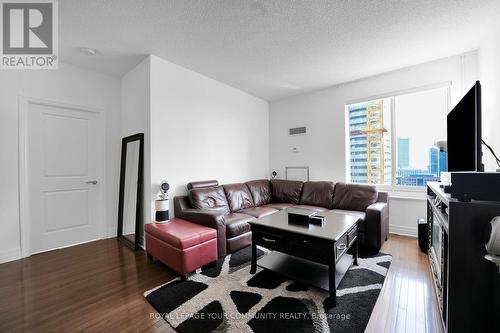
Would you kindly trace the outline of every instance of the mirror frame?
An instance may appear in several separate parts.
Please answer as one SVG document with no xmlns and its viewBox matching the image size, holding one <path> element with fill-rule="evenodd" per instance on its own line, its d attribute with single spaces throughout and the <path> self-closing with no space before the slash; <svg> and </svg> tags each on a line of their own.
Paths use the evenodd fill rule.
<svg viewBox="0 0 500 333">
<path fill-rule="evenodd" d="M 142 225 L 143 205 L 143 166 L 144 144 L 144 133 L 140 133 L 125 137 L 122 140 L 120 176 L 119 198 L 118 213 L 118 223 L 117 236 L 118 240 L 128 247 L 135 251 L 137 251 L 140 247 L 140 229 Z M 125 181 L 126 171 L 127 149 L 128 143 L 138 141 L 139 141 L 139 149 L 138 172 L 136 207 L 135 239 L 134 243 L 123 235 L 123 219 L 124 199 Z"/>
</svg>

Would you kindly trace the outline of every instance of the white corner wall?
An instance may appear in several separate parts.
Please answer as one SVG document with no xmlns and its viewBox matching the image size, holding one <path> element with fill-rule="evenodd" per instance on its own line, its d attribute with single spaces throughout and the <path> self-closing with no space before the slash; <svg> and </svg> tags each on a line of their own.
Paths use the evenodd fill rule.
<svg viewBox="0 0 500 333">
<path fill-rule="evenodd" d="M 267 102 L 234 88 L 151 55 L 151 193 L 153 200 L 161 180 L 166 179 L 171 185 L 170 197 L 186 193 L 186 185 L 189 181 L 216 179 L 221 183 L 241 182 L 254 179 L 267 178 L 269 173 L 269 115 Z"/>
<path fill-rule="evenodd" d="M 346 180 L 345 104 L 349 101 L 451 81 L 451 105 L 453 106 L 473 84 L 477 77 L 477 52 L 471 52 L 466 54 L 439 60 L 387 73 L 361 80 L 273 102 L 270 105 L 270 171 L 275 170 L 284 177 L 284 166 L 310 166 L 310 180 L 332 180 L 336 182 Z M 390 201 L 390 232 L 412 235 L 416 235 L 416 218 L 425 217 L 425 199 L 392 194 Z M 290 127 L 307 126 L 308 135 L 291 137 L 287 134 Z M 293 147 L 298 148 L 298 153 L 291 152 Z"/>
<path fill-rule="evenodd" d="M 151 181 L 150 116 L 150 100 L 151 96 L 150 89 L 150 57 L 148 56 L 133 69 L 123 76 L 121 82 L 121 101 L 122 106 L 121 123 L 121 136 L 124 137 L 140 133 L 144 133 L 143 181 L 144 185 L 143 204 L 143 217 L 144 221 L 149 221 L 151 214 L 149 208 L 151 205 L 151 196 L 149 192 L 149 185 Z M 117 231 L 115 227 L 115 236 Z M 114 222 L 116 227 L 117 221 Z"/>
<path fill-rule="evenodd" d="M 112 77 L 64 63 L 60 63 L 58 70 L 5 70 L 0 73 L 0 136 L 2 159 L 0 166 L 0 222 L 1 226 L 0 239 L 0 263 L 21 258 L 20 243 L 18 151 L 18 99 L 19 95 L 79 105 L 87 106 L 104 110 L 106 125 L 106 152 L 105 215 L 109 233 L 111 226 L 116 225 L 119 175 L 118 176 L 120 150 L 119 146 L 120 130 L 120 81 Z"/>
<path fill-rule="evenodd" d="M 482 122 L 483 126 L 482 135 L 483 139 L 494 149 L 497 154 L 500 154 L 500 60 L 500 19 L 498 19 L 496 24 L 492 26 L 489 32 L 481 44 L 479 50 L 479 75 L 482 86 Z M 483 147 L 483 161 L 486 171 L 494 171 L 499 168 L 492 155 L 487 149 Z"/>
</svg>

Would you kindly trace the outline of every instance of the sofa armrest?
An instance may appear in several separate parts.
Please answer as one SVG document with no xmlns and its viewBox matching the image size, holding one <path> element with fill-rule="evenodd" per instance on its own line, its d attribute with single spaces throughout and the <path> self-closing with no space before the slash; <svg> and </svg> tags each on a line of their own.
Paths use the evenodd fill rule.
<svg viewBox="0 0 500 333">
<path fill-rule="evenodd" d="M 388 204 L 385 202 L 376 202 L 367 207 L 367 212 L 369 211 L 374 212 L 378 214 L 380 214 L 384 211 L 388 209 Z"/>
<path fill-rule="evenodd" d="M 365 244 L 370 247 L 378 251 L 382 246 L 385 240 L 387 240 L 388 235 L 389 231 L 389 208 L 388 203 L 382 202 L 377 202 L 367 207 L 366 211 L 365 224 Z"/>
<path fill-rule="evenodd" d="M 217 240 L 218 256 L 221 257 L 226 255 L 226 229 L 224 216 L 221 212 L 210 210 L 206 210 L 190 208 L 188 199 L 185 195 L 184 197 L 174 197 L 174 213 L 176 217 L 184 219 L 197 224 L 216 229 L 217 233 Z"/>
<path fill-rule="evenodd" d="M 389 203 L 388 202 L 389 194 L 388 192 L 380 191 L 378 193 L 377 202 Z"/>
</svg>

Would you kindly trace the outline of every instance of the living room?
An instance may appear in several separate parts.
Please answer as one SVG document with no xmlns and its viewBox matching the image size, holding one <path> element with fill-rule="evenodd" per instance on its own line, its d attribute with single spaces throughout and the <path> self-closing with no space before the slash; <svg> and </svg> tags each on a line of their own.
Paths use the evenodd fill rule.
<svg viewBox="0 0 500 333">
<path fill-rule="evenodd" d="M 297 1 L 201 1 L 167 2 L 44 0 L 32 8 L 24 1 L 2 1 L 2 59 L 0 71 L 0 135 L 4 143 L 2 163 L 0 257 L 0 331 L 256 331 L 435 332 L 500 329 L 494 315 L 500 307 L 499 240 L 498 174 L 500 103 L 500 4 L 496 1 Z M 461 178 L 447 171 L 469 171 L 478 178 L 464 180 L 465 193 L 456 193 Z M 456 115 L 468 113 L 473 121 L 457 121 Z M 449 219 L 464 220 L 455 232 Z M 451 167 L 467 159 L 473 166 Z M 38 46 L 26 51 L 24 44 Z"/>
</svg>

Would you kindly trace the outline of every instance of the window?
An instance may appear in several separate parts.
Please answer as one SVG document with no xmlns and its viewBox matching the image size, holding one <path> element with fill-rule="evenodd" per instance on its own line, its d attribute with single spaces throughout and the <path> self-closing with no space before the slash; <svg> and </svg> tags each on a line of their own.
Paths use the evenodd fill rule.
<svg viewBox="0 0 500 333">
<path fill-rule="evenodd" d="M 387 98 L 348 105 L 349 120 L 350 148 L 350 168 L 351 182 L 358 183 L 385 184 L 391 184 L 391 143 L 390 132 L 391 100 Z"/>
<path fill-rule="evenodd" d="M 349 165 L 350 182 L 356 183 L 392 185 L 420 187 L 425 186 L 427 182 L 439 180 L 440 172 L 447 170 L 447 155 L 445 150 L 440 150 L 436 147 L 435 142 L 446 139 L 446 116 L 448 108 L 448 99 L 449 91 L 447 87 L 415 92 L 350 104 L 345 107 L 348 113 Z"/>
</svg>

